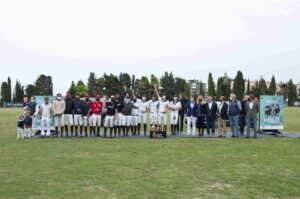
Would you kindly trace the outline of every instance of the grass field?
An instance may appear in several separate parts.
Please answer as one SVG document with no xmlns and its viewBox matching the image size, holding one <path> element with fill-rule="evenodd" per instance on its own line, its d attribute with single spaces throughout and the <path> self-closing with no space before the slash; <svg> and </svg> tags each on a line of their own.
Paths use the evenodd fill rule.
<svg viewBox="0 0 300 199">
<path fill-rule="evenodd" d="M 300 139 L 284 138 L 236 139 L 170 139 L 160 140 L 138 139 L 55 139 L 42 139 L 17 140 L 15 129 L 18 109 L 0 109 L 0 198 L 6 199 L 15 198 L 76 198 L 80 199 L 89 198 L 224 198 L 300 198 Z M 300 109 L 287 108 L 285 124 L 287 131 L 300 132 L 300 126 L 299 121 Z"/>
</svg>

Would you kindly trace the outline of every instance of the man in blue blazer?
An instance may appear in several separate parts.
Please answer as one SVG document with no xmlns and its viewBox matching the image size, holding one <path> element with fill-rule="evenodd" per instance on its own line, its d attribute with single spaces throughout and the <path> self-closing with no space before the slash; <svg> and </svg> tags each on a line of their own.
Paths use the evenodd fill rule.
<svg viewBox="0 0 300 199">
<path fill-rule="evenodd" d="M 195 135 L 196 131 L 196 123 L 198 111 L 198 106 L 194 99 L 194 97 L 191 97 L 190 101 L 187 104 L 186 111 L 187 109 L 187 135 L 190 135 L 191 131 L 191 125 L 192 127 L 192 135 Z"/>
<path fill-rule="evenodd" d="M 210 96 L 208 96 L 208 101 L 206 105 L 206 114 L 207 130 L 207 135 L 210 136 L 210 133 L 211 131 L 213 136 L 215 133 L 215 125 L 217 113 L 218 110 L 217 103 L 212 100 L 214 99 Z"/>
</svg>

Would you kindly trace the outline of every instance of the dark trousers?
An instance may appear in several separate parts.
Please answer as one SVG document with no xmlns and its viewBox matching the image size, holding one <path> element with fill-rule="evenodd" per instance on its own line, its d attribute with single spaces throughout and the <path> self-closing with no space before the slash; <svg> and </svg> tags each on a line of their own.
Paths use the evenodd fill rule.
<svg viewBox="0 0 300 199">
<path fill-rule="evenodd" d="M 177 131 L 178 132 L 183 132 L 184 122 L 185 115 L 183 114 L 179 114 L 178 120 Z"/>
<path fill-rule="evenodd" d="M 215 126 L 216 118 L 210 117 L 205 118 L 207 119 L 207 135 L 210 135 L 210 132 L 212 132 L 212 134 L 215 134 Z M 213 131 L 210 131 L 211 130 Z"/>
<path fill-rule="evenodd" d="M 203 135 L 204 133 L 204 116 L 198 116 L 197 119 L 197 125 L 199 136 L 200 134 Z"/>
<path fill-rule="evenodd" d="M 241 113 L 239 120 L 240 118 L 240 132 L 243 136 L 245 128 L 246 124 L 246 115 L 242 114 Z"/>
</svg>

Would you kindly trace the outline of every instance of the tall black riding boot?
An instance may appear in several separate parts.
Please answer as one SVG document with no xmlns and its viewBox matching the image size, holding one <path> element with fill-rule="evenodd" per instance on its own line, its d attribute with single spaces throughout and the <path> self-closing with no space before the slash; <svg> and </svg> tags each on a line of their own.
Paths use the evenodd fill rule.
<svg viewBox="0 0 300 199">
<path fill-rule="evenodd" d="M 97 130 L 97 137 L 100 137 L 100 127 L 98 125 Z"/>
<path fill-rule="evenodd" d="M 144 124 L 144 136 L 147 136 L 147 124 Z"/>
<path fill-rule="evenodd" d="M 69 137 L 68 132 L 68 127 L 69 126 L 65 125 L 66 137 Z"/>
<path fill-rule="evenodd" d="M 58 129 L 57 125 L 56 127 L 55 125 L 55 132 L 57 136 L 59 134 Z"/>
<path fill-rule="evenodd" d="M 72 125 L 70 126 L 71 130 L 71 136 L 73 136 L 74 130 L 74 126 Z"/>
<path fill-rule="evenodd" d="M 93 136 L 96 137 L 96 128 L 97 127 L 93 126 Z"/>
<path fill-rule="evenodd" d="M 78 135 L 78 126 L 75 126 L 75 137 L 79 136 Z"/>
<path fill-rule="evenodd" d="M 138 135 L 140 135 L 141 125 L 141 123 L 138 124 L 138 130 L 137 128 Z"/>
<path fill-rule="evenodd" d="M 126 137 L 128 137 L 130 127 L 128 125 L 126 128 Z"/>
<path fill-rule="evenodd" d="M 87 126 L 84 126 L 85 137 L 89 136 L 88 135 L 87 128 L 88 130 Z"/>
<path fill-rule="evenodd" d="M 60 136 L 63 137 L 64 131 L 64 127 L 62 125 L 61 127 Z"/>
<path fill-rule="evenodd" d="M 104 137 L 106 137 L 107 129 L 108 128 L 104 127 Z"/>
<path fill-rule="evenodd" d="M 118 134 L 119 138 L 121 135 L 121 131 L 122 127 L 120 126 L 118 126 Z"/>
<path fill-rule="evenodd" d="M 110 137 L 112 137 L 113 129 L 113 127 L 111 127 L 110 130 Z"/>
<path fill-rule="evenodd" d="M 83 126 L 80 126 L 80 136 L 79 134 L 80 137 L 83 136 Z"/>
<path fill-rule="evenodd" d="M 175 125 L 171 124 L 171 135 L 174 135 L 174 126 Z"/>
<path fill-rule="evenodd" d="M 122 126 L 123 136 L 124 138 L 126 135 L 126 126 Z"/>
</svg>

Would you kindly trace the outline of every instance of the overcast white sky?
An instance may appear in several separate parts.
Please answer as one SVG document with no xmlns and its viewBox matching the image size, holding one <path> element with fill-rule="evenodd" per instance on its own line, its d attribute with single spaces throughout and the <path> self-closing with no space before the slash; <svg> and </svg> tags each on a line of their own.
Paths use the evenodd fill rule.
<svg viewBox="0 0 300 199">
<path fill-rule="evenodd" d="M 296 83 L 300 81 L 300 0 L 194 0 L 153 0 L 149 1 L 137 0 L 104 1 L 96 0 L 54 0 L 48 1 L 34 0 L 0 0 L 0 66 L 1 70 L 0 81 L 5 81 L 9 75 L 13 80 L 18 79 L 25 85 L 33 82 L 40 73 L 52 75 L 54 82 L 54 93 L 66 91 L 72 80 L 87 79 L 89 72 L 94 72 L 101 76 L 104 72 L 118 74 L 122 72 L 134 73 L 138 78 L 143 75 L 149 76 L 153 73 L 160 76 L 166 71 L 172 71 L 174 75 L 189 79 L 197 79 L 207 81 L 208 72 L 212 72 L 215 79 L 226 72 L 231 76 L 235 76 L 237 70 L 242 70 L 246 78 L 257 79 L 262 75 L 268 79 L 273 73 L 278 80 L 286 81 L 292 77 Z"/>
</svg>

